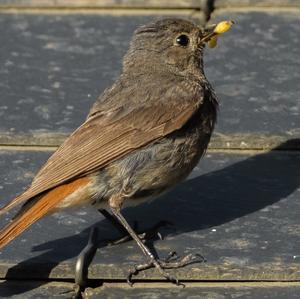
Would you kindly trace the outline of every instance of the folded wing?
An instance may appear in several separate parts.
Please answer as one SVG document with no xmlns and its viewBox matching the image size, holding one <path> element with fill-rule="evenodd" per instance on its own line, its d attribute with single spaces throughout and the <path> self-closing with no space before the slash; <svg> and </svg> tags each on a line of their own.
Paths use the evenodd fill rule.
<svg viewBox="0 0 300 299">
<path fill-rule="evenodd" d="M 196 111 L 199 107 L 199 101 L 195 101 L 180 105 L 165 105 L 161 104 L 133 109 L 125 113 L 121 111 L 114 111 L 110 113 L 96 115 L 90 118 L 69 137 L 65 141 L 49 159 L 37 175 L 31 185 L 26 191 L 0 210 L 0 212 L 4 212 L 16 205 L 55 187 L 73 180 L 93 171 L 101 169 L 111 162 L 135 150 L 159 139 L 184 126 Z"/>
</svg>

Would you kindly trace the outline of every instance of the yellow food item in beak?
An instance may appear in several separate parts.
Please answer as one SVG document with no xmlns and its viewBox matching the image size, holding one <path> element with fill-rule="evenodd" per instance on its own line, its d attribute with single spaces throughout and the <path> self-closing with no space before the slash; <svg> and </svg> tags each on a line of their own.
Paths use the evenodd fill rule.
<svg viewBox="0 0 300 299">
<path fill-rule="evenodd" d="M 218 23 L 216 27 L 215 27 L 213 32 L 217 34 L 221 34 L 226 32 L 231 28 L 234 23 L 233 21 L 223 21 L 219 23 Z"/>
<path fill-rule="evenodd" d="M 234 23 L 234 21 L 222 21 L 217 24 L 212 33 L 211 33 L 207 36 L 205 38 L 207 42 L 209 47 L 212 48 L 216 47 L 217 43 L 218 36 L 223 33 L 227 32 L 232 26 Z"/>
</svg>

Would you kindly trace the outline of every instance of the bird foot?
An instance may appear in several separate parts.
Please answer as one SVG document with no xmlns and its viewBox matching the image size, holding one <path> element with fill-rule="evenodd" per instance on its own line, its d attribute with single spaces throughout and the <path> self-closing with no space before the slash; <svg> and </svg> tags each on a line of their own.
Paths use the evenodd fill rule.
<svg viewBox="0 0 300 299">
<path fill-rule="evenodd" d="M 159 231 L 160 228 L 163 227 L 172 225 L 172 223 L 168 221 L 160 221 L 152 227 L 145 230 L 137 233 L 140 239 L 144 242 L 157 238 L 161 239 L 162 241 L 163 237 Z M 126 235 L 116 240 L 106 240 L 108 241 L 108 245 L 111 246 L 121 244 L 126 242 L 132 240 L 132 237 L 128 234 L 126 234 Z M 138 231 L 138 222 L 134 222 L 134 226 L 133 227 L 135 231 Z"/>
<path fill-rule="evenodd" d="M 132 278 L 133 276 L 138 275 L 139 272 L 155 267 L 159 271 L 161 275 L 169 281 L 179 286 L 185 287 L 185 285 L 179 281 L 176 277 L 174 277 L 164 270 L 167 269 L 175 269 L 179 268 L 184 267 L 190 264 L 206 262 L 206 259 L 202 255 L 198 254 L 189 254 L 183 257 L 179 257 L 176 252 L 170 252 L 167 258 L 163 260 L 157 260 L 155 259 L 147 263 L 134 266 L 133 270 L 130 270 L 127 278 L 127 283 L 131 286 L 133 285 Z"/>
</svg>

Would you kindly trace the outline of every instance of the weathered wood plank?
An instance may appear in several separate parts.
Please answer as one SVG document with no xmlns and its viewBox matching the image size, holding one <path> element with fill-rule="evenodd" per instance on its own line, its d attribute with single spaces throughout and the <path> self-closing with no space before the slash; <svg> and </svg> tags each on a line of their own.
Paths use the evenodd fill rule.
<svg viewBox="0 0 300 299">
<path fill-rule="evenodd" d="M 216 153 L 208 153 L 186 181 L 160 199 L 137 207 L 124 210 L 125 217 L 131 221 L 136 220 L 141 222 L 140 228 L 151 226 L 160 220 L 170 220 L 174 226 L 161 228 L 161 233 L 166 239 L 155 241 L 154 245 L 160 257 L 166 256 L 173 249 L 180 255 L 191 253 L 200 253 L 207 259 L 207 263 L 196 264 L 173 272 L 178 278 L 191 280 L 300 280 L 299 258 L 300 241 L 299 219 L 300 199 L 300 156 L 298 152 L 276 152 L 254 153 L 247 155 Z M 99 229 L 99 249 L 90 270 L 90 277 L 96 279 L 125 279 L 128 269 L 135 264 L 144 262 L 144 257 L 133 242 L 112 247 L 108 247 L 105 240 L 117 237 L 117 233 L 107 221 L 103 219 L 95 209 L 85 207 L 80 209 L 57 214 L 44 218 L 2 250 L 0 256 L 0 278 L 22 279 L 73 278 L 76 257 L 87 241 L 90 229 L 95 224 Z M 50 152 L 26 151 L 0 151 L 0 197 L 3 204 L 29 184 L 34 174 L 48 157 Z M 140 274 L 137 279 L 155 280 L 160 278 L 156 271 L 150 270 Z M 4 225 L 14 213 L 0 217 L 0 226 Z"/>
<path fill-rule="evenodd" d="M 100 93 L 115 80 L 121 70 L 121 58 L 126 51 L 131 34 L 138 25 L 152 20 L 156 16 L 131 15 L 123 16 L 101 15 L 42 15 L 2 14 L 0 20 L 0 33 L 4 42 L 0 49 L 0 62 L 3 66 L 0 71 L 0 144 L 57 145 L 83 121 L 90 107 Z M 220 38 L 219 47 L 206 51 L 205 62 L 207 76 L 215 88 L 220 101 L 220 112 L 215 136 L 212 143 L 212 148 L 270 148 L 287 139 L 299 138 L 300 130 L 298 76 L 299 62 L 297 58 L 299 50 L 296 29 L 300 21 L 299 14 L 289 12 L 281 13 L 234 13 L 226 12 L 211 21 L 229 18 L 235 19 L 237 23 L 230 32 Z"/>
<path fill-rule="evenodd" d="M 78 14 L 74 15 L 0 14 L 0 36 L 3 41 L 0 48 L 0 133 L 26 134 L 47 133 L 69 133 L 84 121 L 89 109 L 100 93 L 116 79 L 122 69 L 122 57 L 126 53 L 131 36 L 136 27 L 162 17 L 170 16 L 167 11 L 164 15 L 113 15 L 86 15 Z M 192 18 L 191 14 L 170 14 L 177 17 Z"/>
<path fill-rule="evenodd" d="M 184 298 L 219 299 L 233 299 L 237 298 L 250 299 L 297 299 L 300 292 L 300 286 L 299 282 L 234 282 L 229 283 L 223 282 L 214 283 L 208 282 L 189 282 L 185 283 L 185 288 L 177 287 L 169 283 L 150 282 L 144 283 L 136 282 L 132 288 L 126 282 L 117 282 L 111 283 L 105 282 L 100 287 L 87 287 L 83 296 L 90 299 L 103 298 L 115 299 L 124 298 L 142 298 L 155 299 Z M 72 282 L 42 281 L 39 280 L 35 281 L 28 280 L 26 281 L 0 280 L 0 293 L 2 298 L 12 297 L 16 299 L 49 298 L 71 298 L 74 284 Z"/>
<path fill-rule="evenodd" d="M 209 281 L 213 280 L 228 281 L 237 281 L 241 280 L 252 281 L 299 281 L 300 278 L 299 263 L 262 263 L 260 264 L 254 264 L 250 266 L 229 264 L 219 265 L 200 264 L 179 269 L 169 271 L 179 279 L 185 281 Z M 32 264 L 32 269 L 29 263 L 21 263 L 18 265 L 5 263 L 0 261 L 0 278 L 4 278 L 9 280 L 18 279 L 30 279 L 34 280 L 43 279 L 74 279 L 74 275 L 75 263 L 60 263 L 57 265 L 49 263 L 40 263 L 36 265 Z M 116 260 L 116 263 L 100 263 L 92 265 L 89 269 L 89 279 L 112 280 L 126 280 L 129 271 L 136 264 L 132 263 L 123 263 L 120 265 Z M 135 281 L 146 280 L 151 282 L 153 281 L 162 280 L 161 274 L 156 269 L 150 269 L 139 273 L 139 275 L 134 277 Z M 51 272 L 48 271 L 51 266 Z M 144 263 L 141 259 L 140 263 Z"/>
<path fill-rule="evenodd" d="M 71 292 L 73 287 L 73 284 L 69 282 L 59 282 L 39 281 L 41 280 L 35 281 L 30 281 L 28 280 L 24 281 L 5 280 L 7 281 L 0 280 L 0 297 L 3 298 L 26 299 L 41 298 L 52 298 L 63 299 L 70 298 L 70 296 L 67 296 L 66 293 Z"/>
<path fill-rule="evenodd" d="M 248 133 L 258 137 L 262 132 L 266 135 L 286 135 L 292 138 L 300 138 L 300 92 L 299 88 L 300 76 L 298 70 L 300 66 L 299 54 L 300 46 L 298 33 L 300 26 L 300 14 L 296 12 L 248 11 L 235 12 L 230 10 L 220 11 L 216 10 L 210 22 L 215 23 L 221 20 L 231 19 L 237 22 L 229 32 L 220 37 L 218 47 L 207 52 L 205 57 L 206 73 L 215 89 L 220 101 L 220 114 L 216 131 L 225 135 L 232 133 Z"/>
<path fill-rule="evenodd" d="M 103 286 L 95 289 L 90 288 L 85 291 L 86 296 L 92 299 L 101 297 L 102 298 L 118 299 L 119 298 L 139 298 L 160 299 L 178 298 L 217 299 L 233 299 L 237 298 L 250 299 L 288 299 L 299 299 L 300 285 L 297 283 L 284 283 L 280 284 L 264 283 L 257 283 L 253 284 L 249 283 L 193 283 L 187 283 L 185 288 L 178 287 L 164 284 L 155 283 L 151 284 L 136 283 L 133 288 L 125 284 L 111 283 L 105 283 Z"/>
</svg>

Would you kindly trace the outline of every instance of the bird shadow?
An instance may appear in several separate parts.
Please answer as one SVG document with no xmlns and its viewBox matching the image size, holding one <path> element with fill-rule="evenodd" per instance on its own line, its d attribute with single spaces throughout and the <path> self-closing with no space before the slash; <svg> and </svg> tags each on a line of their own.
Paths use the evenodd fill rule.
<svg viewBox="0 0 300 299">
<path fill-rule="evenodd" d="M 292 153 L 288 155 L 277 151 L 283 149 L 290 149 L 300 144 L 300 139 L 290 139 L 271 151 L 251 156 L 247 158 L 241 158 L 236 162 L 223 168 L 201 175 L 199 170 L 194 170 L 192 177 L 164 196 L 159 200 L 133 208 L 125 208 L 124 215 L 129 219 L 134 219 L 137 214 L 146 224 L 153 224 L 157 221 L 167 217 L 176 227 L 176 234 L 195 231 L 225 223 L 254 212 L 273 204 L 293 193 L 300 186 L 300 162 L 299 155 Z M 28 259 L 12 267 L 7 271 L 6 278 L 11 279 L 17 277 L 48 277 L 53 269 L 59 264 L 78 255 L 86 243 L 90 229 L 90 226 L 78 234 L 44 243 L 34 248 L 34 251 L 45 251 L 39 255 Z M 0 295 L 5 296 L 11 296 L 31 290 L 34 286 L 25 284 L 21 288 L 15 289 L 9 288 L 9 280 L 0 284 Z M 230 156 L 226 154 L 218 154 L 212 157 L 218 157 L 222 163 Z M 95 225 L 101 228 L 106 220 L 101 220 Z M 35 288 L 45 283 L 37 282 Z M 63 269 L 61 274 L 63 278 Z"/>
</svg>

